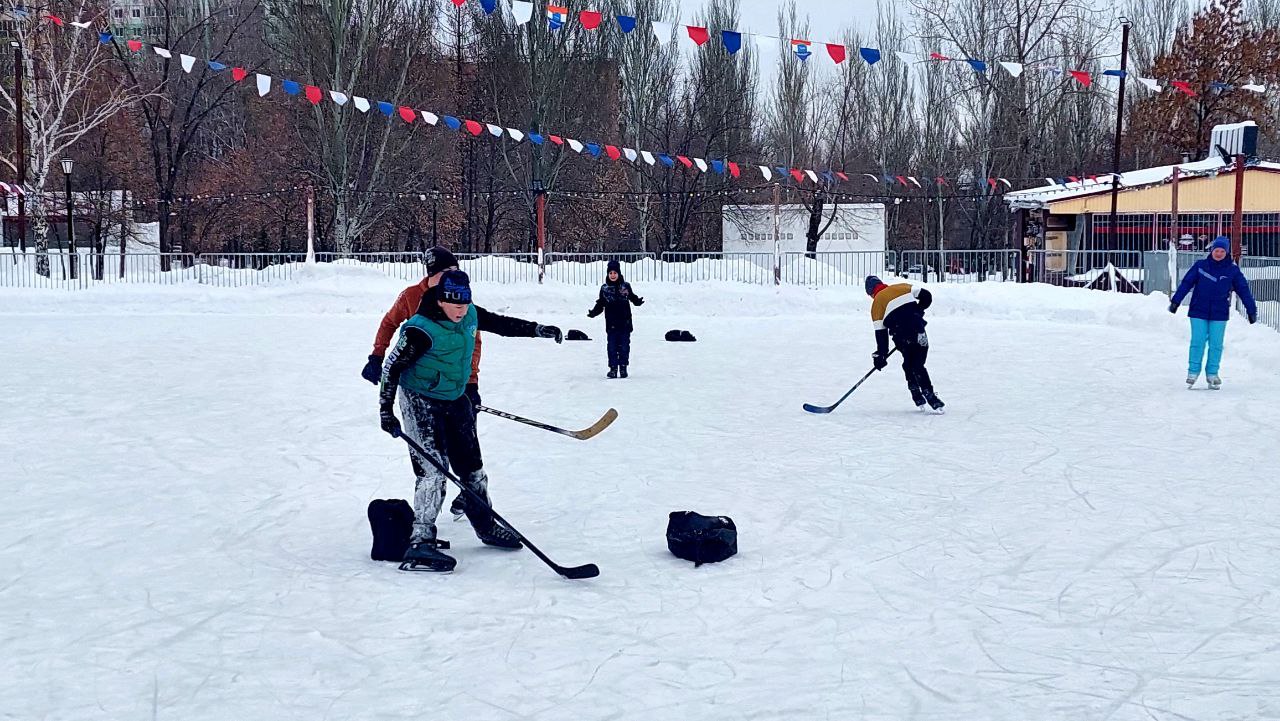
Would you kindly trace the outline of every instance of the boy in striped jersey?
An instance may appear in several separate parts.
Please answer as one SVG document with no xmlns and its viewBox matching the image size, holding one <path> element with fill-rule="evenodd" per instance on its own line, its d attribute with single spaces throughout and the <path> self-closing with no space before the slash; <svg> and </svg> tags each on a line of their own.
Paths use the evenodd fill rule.
<svg viewBox="0 0 1280 721">
<path fill-rule="evenodd" d="M 865 284 L 866 292 L 872 297 L 871 314 L 875 330 L 877 349 L 873 356 L 875 370 L 885 369 L 890 351 L 889 342 L 891 337 L 902 358 L 902 365 L 913 401 L 922 412 L 928 408 L 937 413 L 942 413 L 945 405 L 936 395 L 925 364 L 929 347 L 923 312 L 931 305 L 932 297 L 928 290 L 904 283 L 887 285 L 875 276 L 868 276 Z"/>
</svg>

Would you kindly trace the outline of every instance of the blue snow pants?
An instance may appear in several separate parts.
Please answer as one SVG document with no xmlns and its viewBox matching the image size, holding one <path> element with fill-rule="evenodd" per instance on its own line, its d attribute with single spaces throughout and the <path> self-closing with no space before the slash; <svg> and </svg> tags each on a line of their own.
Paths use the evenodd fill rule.
<svg viewBox="0 0 1280 721">
<path fill-rule="evenodd" d="M 1208 348 L 1208 361 L 1203 367 L 1207 376 L 1218 375 L 1223 351 L 1225 332 L 1227 321 L 1212 321 L 1191 317 L 1191 336 L 1188 367 L 1188 375 L 1198 376 L 1204 362 L 1206 344 Z"/>
<path fill-rule="evenodd" d="M 610 367 L 629 365 L 630 341 L 631 332 L 627 330 L 607 330 L 607 347 Z"/>
</svg>

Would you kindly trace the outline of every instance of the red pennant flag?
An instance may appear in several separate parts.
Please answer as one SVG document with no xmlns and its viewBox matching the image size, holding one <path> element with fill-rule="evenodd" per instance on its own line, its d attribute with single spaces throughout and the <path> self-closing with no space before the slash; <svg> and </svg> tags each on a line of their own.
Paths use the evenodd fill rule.
<svg viewBox="0 0 1280 721">
<path fill-rule="evenodd" d="M 996 182 L 995 178 L 988 178 L 987 181 L 989 186 L 993 191 L 996 187 Z"/>
<path fill-rule="evenodd" d="M 580 12 L 579 17 L 580 21 L 584 28 L 590 30 L 594 30 L 598 28 L 602 20 L 602 14 L 597 11 L 584 10 Z"/>
<path fill-rule="evenodd" d="M 947 186 L 948 184 L 945 178 L 946 177 L 938 176 L 936 179 L 937 184 L 940 186 Z"/>
<path fill-rule="evenodd" d="M 621 156 L 621 152 L 617 147 L 610 145 L 605 145 L 605 151 L 609 158 L 615 161 L 619 160 Z"/>
<path fill-rule="evenodd" d="M 483 131 L 483 126 L 478 122 L 474 120 L 465 120 L 465 127 L 472 135 L 477 137 L 480 136 Z"/>
<path fill-rule="evenodd" d="M 135 52 L 140 52 L 143 46 L 143 42 L 136 40 L 128 40 L 127 45 L 130 51 Z"/>
<path fill-rule="evenodd" d="M 837 171 L 835 174 L 841 181 L 846 182 L 850 180 L 848 175 L 842 172 Z"/>
<path fill-rule="evenodd" d="M 685 156 L 681 155 L 677 155 L 677 160 L 681 162 L 686 168 L 692 168 L 693 164 L 692 160 Z"/>
<path fill-rule="evenodd" d="M 322 98 L 323 97 L 321 89 L 315 86 L 307 85 L 305 88 L 305 97 L 314 105 L 318 105 Z"/>
<path fill-rule="evenodd" d="M 239 82 L 243 80 L 247 77 L 247 71 L 240 67 L 234 67 L 231 72 L 232 77 L 235 82 Z"/>
<path fill-rule="evenodd" d="M 929 56 L 931 59 L 941 61 L 949 61 L 953 59 L 937 52 L 931 52 Z"/>
<path fill-rule="evenodd" d="M 1079 181 L 1079 177 L 1077 176 L 1068 176 L 1068 181 L 1071 182 L 1077 182 Z"/>
<path fill-rule="evenodd" d="M 789 171 L 791 176 L 795 179 L 797 183 L 803 183 L 804 178 L 804 174 L 802 170 L 793 168 Z"/>
<path fill-rule="evenodd" d="M 1092 81 L 1089 73 L 1084 71 L 1072 70 L 1068 73 L 1086 88 L 1090 86 Z"/>
<path fill-rule="evenodd" d="M 415 111 L 408 107 L 402 106 L 397 110 L 400 116 L 406 123 L 412 123 L 415 118 Z"/>
<path fill-rule="evenodd" d="M 1182 81 L 1171 81 L 1170 84 L 1178 90 L 1191 97 L 1196 97 L 1197 93 L 1191 89 L 1189 83 Z"/>
<path fill-rule="evenodd" d="M 548 135 L 548 137 L 554 144 L 563 146 L 564 142 L 560 136 L 554 135 Z"/>
<path fill-rule="evenodd" d="M 690 26 L 686 26 L 689 37 L 696 45 L 701 46 L 709 41 L 709 34 L 706 27 Z"/>
<path fill-rule="evenodd" d="M 59 27 L 64 27 L 64 21 L 59 17 L 48 13 L 47 17 L 52 23 Z"/>
<path fill-rule="evenodd" d="M 730 173 L 733 178 L 740 178 L 740 169 L 737 163 L 733 161 L 727 161 L 727 165 L 729 169 Z"/>
<path fill-rule="evenodd" d="M 903 187 L 908 186 L 908 183 L 905 177 L 900 175 L 894 177 Z"/>
<path fill-rule="evenodd" d="M 460 8 L 464 5 L 466 0 L 451 0 L 451 1 L 455 6 Z"/>
<path fill-rule="evenodd" d="M 826 46 L 828 53 L 832 59 L 837 64 L 841 64 L 846 58 L 846 49 L 844 45 L 827 43 Z"/>
</svg>

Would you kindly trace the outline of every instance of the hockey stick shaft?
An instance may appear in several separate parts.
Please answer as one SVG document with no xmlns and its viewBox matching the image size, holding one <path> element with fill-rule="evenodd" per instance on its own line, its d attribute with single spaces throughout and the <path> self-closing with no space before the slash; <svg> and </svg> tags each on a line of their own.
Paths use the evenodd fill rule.
<svg viewBox="0 0 1280 721">
<path fill-rule="evenodd" d="M 608 427 L 618 416 L 617 411 L 611 408 L 593 425 L 585 429 L 577 431 L 562 428 L 484 406 L 478 405 L 474 410 L 494 415 L 509 420 L 580 440 L 587 440 L 597 435 Z"/>
<path fill-rule="evenodd" d="M 811 413 L 824 414 L 829 413 L 833 411 L 858 389 L 861 385 L 875 373 L 877 369 L 873 367 L 838 400 L 834 404 L 824 407 L 820 407 L 809 404 L 803 404 L 803 409 Z M 886 357 L 887 358 L 897 352 L 897 347 L 894 347 Z"/>
<path fill-rule="evenodd" d="M 562 576 L 573 579 L 591 578 L 599 575 L 599 569 L 594 563 L 575 567 L 564 567 L 555 563 L 492 508 L 486 499 L 465 484 L 409 436 L 402 432 L 398 435 L 409 447 L 425 459 L 449 480 L 460 488 L 466 496 L 469 504 L 473 503 L 482 508 L 487 508 L 489 513 L 509 530 L 531 551 L 542 561 Z"/>
</svg>

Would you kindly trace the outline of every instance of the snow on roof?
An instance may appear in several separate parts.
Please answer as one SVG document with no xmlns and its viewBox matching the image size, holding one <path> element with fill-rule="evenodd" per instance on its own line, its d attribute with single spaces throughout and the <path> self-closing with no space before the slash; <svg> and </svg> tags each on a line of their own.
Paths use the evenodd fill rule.
<svg viewBox="0 0 1280 721">
<path fill-rule="evenodd" d="M 1093 179 L 1082 179 L 1064 184 L 1055 184 L 1005 193 L 1004 197 L 1011 210 L 1035 208 L 1042 208 L 1051 203 L 1112 190 L 1112 175 L 1098 175 Z M 1119 185 L 1121 189 L 1161 184 L 1168 182 L 1175 167 L 1180 168 L 1182 178 L 1203 176 L 1217 172 L 1229 167 L 1229 163 L 1218 157 L 1175 165 L 1161 166 L 1130 171 L 1120 174 Z M 1280 171 L 1280 162 L 1261 161 L 1247 166 L 1262 169 Z"/>
</svg>

